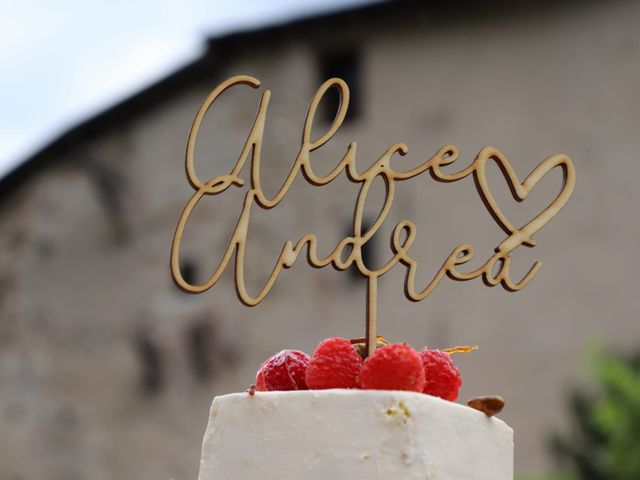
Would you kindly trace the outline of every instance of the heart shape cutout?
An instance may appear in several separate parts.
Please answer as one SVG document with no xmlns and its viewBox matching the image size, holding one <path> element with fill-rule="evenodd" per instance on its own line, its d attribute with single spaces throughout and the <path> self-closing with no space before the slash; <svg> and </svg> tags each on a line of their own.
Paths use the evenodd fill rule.
<svg viewBox="0 0 640 480">
<path fill-rule="evenodd" d="M 507 158 L 497 149 L 490 147 L 485 147 L 479 153 L 474 162 L 474 180 L 479 193 L 485 205 L 495 220 L 509 236 L 495 249 L 506 254 L 523 244 L 532 247 L 536 245 L 535 241 L 532 236 L 554 218 L 569 200 L 575 188 L 575 169 L 571 160 L 567 155 L 559 154 L 548 157 L 535 167 L 527 177 L 521 183 Z M 563 168 L 563 184 L 560 191 L 553 201 L 548 204 L 546 208 L 531 220 L 520 228 L 516 228 L 507 218 L 498 205 L 488 185 L 486 174 L 486 165 L 492 159 L 499 167 L 508 185 L 514 199 L 519 202 L 523 202 L 540 180 L 557 167 Z"/>
</svg>

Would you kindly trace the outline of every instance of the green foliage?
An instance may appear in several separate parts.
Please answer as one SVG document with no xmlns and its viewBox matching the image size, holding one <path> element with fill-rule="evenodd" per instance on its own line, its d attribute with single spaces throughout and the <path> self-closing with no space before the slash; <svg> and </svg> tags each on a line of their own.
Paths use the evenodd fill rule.
<svg viewBox="0 0 640 480">
<path fill-rule="evenodd" d="M 548 475 L 516 475 L 514 480 L 577 480 L 575 476 L 570 475 L 554 474 Z"/>
<path fill-rule="evenodd" d="M 621 359 L 609 355 L 597 354 L 594 371 L 598 385 L 596 392 L 575 391 L 571 393 L 569 401 L 574 427 L 574 434 L 568 438 L 553 436 L 551 443 L 551 450 L 562 465 L 569 468 L 576 473 L 581 480 L 633 480 L 640 479 L 640 357 Z"/>
</svg>

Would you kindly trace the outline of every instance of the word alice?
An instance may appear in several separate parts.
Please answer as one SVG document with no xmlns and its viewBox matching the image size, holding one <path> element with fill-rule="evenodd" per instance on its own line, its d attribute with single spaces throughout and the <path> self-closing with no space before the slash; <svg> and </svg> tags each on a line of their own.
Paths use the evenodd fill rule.
<svg viewBox="0 0 640 480">
<path fill-rule="evenodd" d="M 441 167 L 453 164 L 458 159 L 458 149 L 450 145 L 440 148 L 433 156 L 414 168 L 399 172 L 391 166 L 393 155 L 406 155 L 408 147 L 400 143 L 392 145 L 366 170 L 359 172 L 356 165 L 356 143 L 351 143 L 335 168 L 325 176 L 318 175 L 312 167 L 311 154 L 331 140 L 344 121 L 349 102 L 349 88 L 343 80 L 336 78 L 328 79 L 314 95 L 304 121 L 301 146 L 290 170 L 277 192 L 269 199 L 261 187 L 261 156 L 264 131 L 271 91 L 262 94 L 255 119 L 239 157 L 231 172 L 202 182 L 196 173 L 194 165 L 194 151 L 199 130 L 207 112 L 222 93 L 236 85 L 261 86 L 257 79 L 247 76 L 235 76 L 223 82 L 210 93 L 198 111 L 189 134 L 186 152 L 186 172 L 189 183 L 195 191 L 180 216 L 174 236 L 171 254 L 171 268 L 175 283 L 189 293 L 203 293 L 215 284 L 235 255 L 235 286 L 240 300 L 250 307 L 261 302 L 270 291 L 283 269 L 290 268 L 304 251 L 310 266 L 320 268 L 330 265 L 340 271 L 354 266 L 367 280 L 367 347 L 369 355 L 376 349 L 377 319 L 377 279 L 400 263 L 406 270 L 404 287 L 407 298 L 416 302 L 425 299 L 446 275 L 453 280 L 465 281 L 480 278 L 489 286 L 500 284 L 507 290 L 516 291 L 525 287 L 541 268 L 541 261 L 536 261 L 522 278 L 515 280 L 510 275 L 511 253 L 521 245 L 532 247 L 536 245 L 533 236 L 558 213 L 570 198 L 575 186 L 575 171 L 572 161 L 562 153 L 543 160 L 521 183 L 509 162 L 501 152 L 491 147 L 483 147 L 470 165 L 454 173 L 444 173 Z M 426 172 L 439 182 L 454 182 L 472 176 L 480 197 L 496 222 L 507 235 L 483 264 L 472 271 L 463 268 L 474 256 L 473 246 L 465 243 L 454 248 L 428 284 L 417 286 L 415 281 L 418 265 L 410 252 L 416 236 L 416 226 L 408 219 L 396 224 L 391 236 L 391 255 L 384 265 L 374 270 L 363 262 L 362 248 L 380 229 L 392 206 L 397 182 L 414 178 Z M 324 186 L 344 172 L 349 181 L 360 185 L 350 235 L 342 239 L 327 256 L 319 255 L 317 235 L 307 233 L 296 241 L 286 240 L 265 283 L 255 295 L 248 292 L 245 283 L 245 252 L 252 207 L 256 204 L 263 209 L 275 208 L 283 199 L 299 173 L 312 185 Z M 222 194 L 231 187 L 243 187 L 245 182 L 240 173 L 251 156 L 249 186 L 241 213 L 227 247 L 216 269 L 203 284 L 192 285 L 186 281 L 180 272 L 180 250 L 183 234 L 193 209 L 204 196 Z M 491 160 L 498 165 L 515 200 L 521 203 L 541 179 L 554 168 L 562 168 L 563 182 L 559 193 L 536 217 L 520 227 L 514 226 L 501 210 L 489 188 L 486 176 L 487 165 Z M 318 138 L 311 138 L 315 114 L 323 97 L 330 88 L 336 88 L 341 98 L 337 113 L 330 127 Z M 387 193 L 376 219 L 363 232 L 362 219 L 369 190 L 376 179 L 383 181 Z"/>
</svg>

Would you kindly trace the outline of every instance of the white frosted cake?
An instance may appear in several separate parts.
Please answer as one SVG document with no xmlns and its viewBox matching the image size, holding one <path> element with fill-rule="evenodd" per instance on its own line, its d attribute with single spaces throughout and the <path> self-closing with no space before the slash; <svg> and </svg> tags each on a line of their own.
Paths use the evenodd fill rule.
<svg viewBox="0 0 640 480">
<path fill-rule="evenodd" d="M 390 391 L 331 389 L 320 390 L 238 393 L 216 397 L 212 404 L 208 426 L 203 441 L 199 480 L 378 480 L 513 480 L 513 430 L 503 422 L 471 408 L 422 393 Z"/>
</svg>

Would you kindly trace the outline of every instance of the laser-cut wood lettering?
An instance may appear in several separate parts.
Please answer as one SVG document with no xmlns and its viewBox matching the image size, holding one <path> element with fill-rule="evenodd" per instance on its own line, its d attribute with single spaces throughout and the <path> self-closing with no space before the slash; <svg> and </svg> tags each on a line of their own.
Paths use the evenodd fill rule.
<svg viewBox="0 0 640 480">
<path fill-rule="evenodd" d="M 186 172 L 188 180 L 195 192 L 187 203 L 179 219 L 172 244 L 171 267 L 174 280 L 180 288 L 191 293 L 202 293 L 215 285 L 235 254 L 235 286 L 239 299 L 248 306 L 255 306 L 267 296 L 283 269 L 290 268 L 305 250 L 309 266 L 320 268 L 330 265 L 338 270 L 344 270 L 354 265 L 367 280 L 367 311 L 366 328 L 367 350 L 370 355 L 376 348 L 378 278 L 400 263 L 406 268 L 404 287 L 407 298 L 413 301 L 421 301 L 429 295 L 446 275 L 453 280 L 465 281 L 480 278 L 489 286 L 502 285 L 507 291 L 516 291 L 525 287 L 540 269 L 542 262 L 536 261 L 524 277 L 514 282 L 510 275 L 511 253 L 521 245 L 532 247 L 536 245 L 533 235 L 557 215 L 570 198 L 575 186 L 575 168 L 568 156 L 561 154 L 551 156 L 541 163 L 521 182 L 506 157 L 492 146 L 483 148 L 470 165 L 454 173 L 444 173 L 441 167 L 453 164 L 458 158 L 458 150 L 452 144 L 441 148 L 433 156 L 416 167 L 405 171 L 397 171 L 390 165 L 393 155 L 405 155 L 409 149 L 402 143 L 393 144 L 366 170 L 359 172 L 356 166 L 357 145 L 352 142 L 335 168 L 324 176 L 316 174 L 312 167 L 310 154 L 330 141 L 343 123 L 348 108 L 349 90 L 345 82 L 337 78 L 330 79 L 320 86 L 312 100 L 304 122 L 301 146 L 290 170 L 277 192 L 270 199 L 264 194 L 261 184 L 261 164 L 262 142 L 270 95 L 268 90 L 262 94 L 257 113 L 237 162 L 229 173 L 203 181 L 197 175 L 194 164 L 194 152 L 199 131 L 207 112 L 222 93 L 236 85 L 261 86 L 257 79 L 247 76 L 235 76 L 222 83 L 211 92 L 198 111 L 189 135 L 186 153 Z M 396 224 L 391 236 L 391 258 L 379 269 L 372 270 L 363 262 L 362 247 L 380 229 L 392 206 L 397 182 L 416 177 L 426 172 L 439 182 L 456 182 L 471 175 L 481 198 L 491 215 L 508 236 L 495 248 L 493 255 L 474 271 L 462 271 L 458 268 L 474 258 L 473 247 L 467 243 L 455 247 L 430 282 L 421 289 L 414 284 L 418 264 L 409 254 L 416 237 L 416 226 L 408 219 Z M 256 204 L 263 209 L 275 208 L 283 199 L 299 173 L 312 185 L 323 186 L 344 173 L 350 181 L 360 185 L 354 213 L 352 235 L 342 239 L 327 256 L 318 255 L 318 238 L 310 232 L 293 243 L 290 239 L 285 242 L 266 282 L 256 294 L 249 294 L 245 284 L 245 251 L 252 206 Z M 185 227 L 194 208 L 203 197 L 219 195 L 232 187 L 244 188 L 245 180 L 240 175 L 250 156 L 249 186 L 237 224 L 217 268 L 203 284 L 189 284 L 180 273 L 180 247 Z M 492 161 L 498 165 L 515 200 L 521 203 L 545 175 L 558 167 L 562 170 L 563 180 L 559 193 L 536 217 L 520 227 L 515 227 L 504 214 L 489 188 L 486 176 L 487 164 Z M 313 123 L 320 102 L 329 88 L 336 88 L 341 96 L 336 118 L 325 133 L 315 140 L 311 138 Z M 378 177 L 384 182 L 386 195 L 379 213 L 366 232 L 362 231 L 363 212 L 371 186 Z"/>
</svg>

